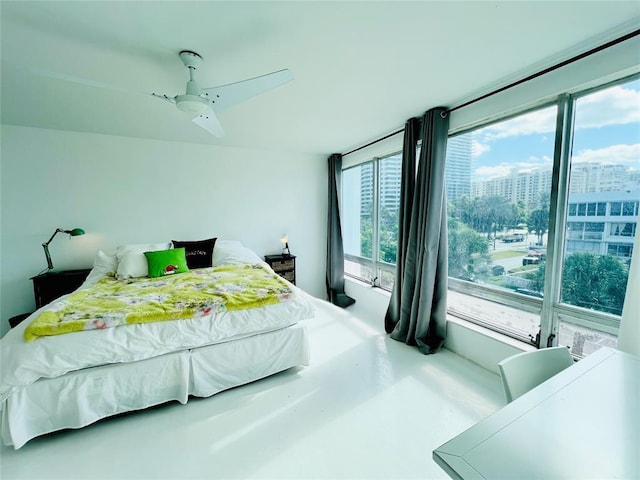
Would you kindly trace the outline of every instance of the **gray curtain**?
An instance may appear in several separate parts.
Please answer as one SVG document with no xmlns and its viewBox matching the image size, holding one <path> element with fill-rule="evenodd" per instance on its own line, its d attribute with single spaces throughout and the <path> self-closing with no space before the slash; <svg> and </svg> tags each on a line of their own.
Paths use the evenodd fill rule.
<svg viewBox="0 0 640 480">
<path fill-rule="evenodd" d="M 402 157 L 400 200 L 398 219 L 399 224 L 398 233 L 398 247 L 394 285 L 400 286 L 400 288 L 394 288 L 392 292 L 388 310 L 385 316 L 385 328 L 388 334 L 393 330 L 400 315 L 400 306 L 402 302 L 403 289 L 401 287 L 405 270 L 404 265 L 408 247 L 409 233 L 415 185 L 416 169 L 416 158 L 417 142 L 421 123 L 419 118 L 411 118 L 405 123 Z"/>
<path fill-rule="evenodd" d="M 445 108 L 436 108 L 425 113 L 421 121 L 419 138 L 422 143 L 415 181 L 412 174 L 415 168 L 415 152 L 417 144 L 414 134 L 417 128 L 412 118 L 405 127 L 398 250 L 396 278 L 389 306 L 385 318 L 385 328 L 393 339 L 417 346 L 422 353 L 431 354 L 443 344 L 445 335 L 447 282 L 447 222 L 445 180 L 444 176 L 448 127 L 448 116 Z"/>
<path fill-rule="evenodd" d="M 344 255 L 339 206 L 339 195 L 342 170 L 342 154 L 332 154 L 328 160 L 328 212 L 327 235 L 326 280 L 326 290 L 329 301 L 334 304 L 344 308 L 354 304 L 356 300 L 346 295 L 344 291 Z"/>
</svg>

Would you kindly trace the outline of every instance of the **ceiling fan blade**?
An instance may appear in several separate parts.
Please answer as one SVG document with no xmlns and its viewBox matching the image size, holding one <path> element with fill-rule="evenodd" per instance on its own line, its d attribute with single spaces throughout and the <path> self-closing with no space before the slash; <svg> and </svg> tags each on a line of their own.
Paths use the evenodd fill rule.
<svg viewBox="0 0 640 480">
<path fill-rule="evenodd" d="M 176 104 L 176 102 L 175 97 L 170 97 L 164 94 L 160 94 L 153 93 L 149 94 L 152 96 L 168 102 L 174 105 Z"/>
<path fill-rule="evenodd" d="M 217 137 L 223 137 L 225 134 L 223 129 L 217 117 L 213 111 L 209 111 L 207 114 L 201 115 L 193 118 L 193 122 L 213 135 Z"/>
<path fill-rule="evenodd" d="M 202 89 L 202 91 L 214 105 L 215 110 L 219 112 L 289 82 L 294 79 L 290 69 L 284 69 L 253 78 L 225 85 Z"/>
</svg>

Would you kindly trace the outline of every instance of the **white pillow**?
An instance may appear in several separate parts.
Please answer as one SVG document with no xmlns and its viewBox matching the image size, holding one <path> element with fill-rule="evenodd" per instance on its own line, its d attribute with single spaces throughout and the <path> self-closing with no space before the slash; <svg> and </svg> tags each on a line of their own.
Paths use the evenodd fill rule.
<svg viewBox="0 0 640 480">
<path fill-rule="evenodd" d="M 108 254 L 101 250 L 98 250 L 95 257 L 93 267 L 91 274 L 99 274 L 103 276 L 115 276 L 116 271 L 118 263 L 115 254 Z"/>
<path fill-rule="evenodd" d="M 144 252 L 150 251 L 167 250 L 172 246 L 169 241 L 164 243 L 148 244 L 129 244 L 116 247 L 116 258 L 118 263 L 116 273 L 116 277 L 120 280 L 131 278 L 144 277 L 148 275 L 148 264 Z"/>
<path fill-rule="evenodd" d="M 117 269 L 117 260 L 114 254 L 108 254 L 101 250 L 98 250 L 94 259 L 93 267 L 83 284 L 85 286 L 96 283 L 99 280 L 107 276 L 114 277 Z"/>
<path fill-rule="evenodd" d="M 248 263 L 252 264 L 259 263 L 264 263 L 263 259 L 259 257 L 256 253 L 244 246 L 238 241 L 222 240 L 218 240 L 214 246 L 213 257 L 213 262 L 214 266 L 226 264 L 241 264 Z"/>
</svg>

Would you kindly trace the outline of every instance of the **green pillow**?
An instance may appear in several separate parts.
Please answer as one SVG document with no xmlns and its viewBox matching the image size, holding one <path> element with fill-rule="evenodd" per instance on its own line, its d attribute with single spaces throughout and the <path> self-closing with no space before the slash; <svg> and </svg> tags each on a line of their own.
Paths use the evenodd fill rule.
<svg viewBox="0 0 640 480">
<path fill-rule="evenodd" d="M 186 263 L 185 248 L 178 248 L 174 249 L 144 252 L 148 265 L 148 273 L 149 277 L 155 278 L 168 275 L 188 272 L 189 270 Z"/>
</svg>

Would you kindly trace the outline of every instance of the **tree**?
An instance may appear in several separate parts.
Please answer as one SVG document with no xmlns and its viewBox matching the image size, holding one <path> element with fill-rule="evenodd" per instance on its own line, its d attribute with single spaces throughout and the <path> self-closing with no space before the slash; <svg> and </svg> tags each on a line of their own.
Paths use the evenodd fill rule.
<svg viewBox="0 0 640 480">
<path fill-rule="evenodd" d="M 531 212 L 527 223 L 529 231 L 532 231 L 536 233 L 538 237 L 538 244 L 543 244 L 543 235 L 548 230 L 549 224 L 549 217 L 550 195 L 548 192 L 541 192 L 539 195 L 539 204 L 540 208 Z"/>
<path fill-rule="evenodd" d="M 563 269 L 561 294 L 563 302 L 581 307 L 614 314 L 621 315 L 625 296 L 625 288 L 628 278 L 628 267 L 616 258 L 611 256 L 580 252 L 572 254 L 566 257 Z"/>
<path fill-rule="evenodd" d="M 448 220 L 448 264 L 449 276 L 465 280 L 470 280 L 477 279 L 477 270 L 474 266 L 480 260 L 487 263 L 488 244 L 486 239 L 469 226 L 450 217 Z"/>
<path fill-rule="evenodd" d="M 398 224 L 399 220 L 398 215 L 398 210 L 391 211 L 383 206 L 381 204 L 379 215 L 379 238 L 380 260 L 388 263 L 395 264 L 397 259 L 398 235 Z"/>
<path fill-rule="evenodd" d="M 529 217 L 527 224 L 529 231 L 532 231 L 536 233 L 538 237 L 538 244 L 542 244 L 543 240 L 542 239 L 544 234 L 547 230 L 549 225 L 549 213 L 547 208 L 543 208 L 536 210 L 532 211 Z"/>
<path fill-rule="evenodd" d="M 371 216 L 367 215 L 361 215 L 360 224 L 360 255 L 365 258 L 372 258 L 372 252 L 373 244 L 372 246 L 373 232 L 373 225 Z"/>
<path fill-rule="evenodd" d="M 486 233 L 489 238 L 493 232 L 494 239 L 497 232 L 506 227 L 514 227 L 518 222 L 519 211 L 517 205 L 509 202 L 506 198 L 499 196 L 489 196 L 477 197 L 472 200 L 464 196 L 452 202 L 451 216 L 457 219 L 478 232 Z"/>
</svg>

